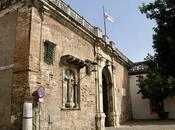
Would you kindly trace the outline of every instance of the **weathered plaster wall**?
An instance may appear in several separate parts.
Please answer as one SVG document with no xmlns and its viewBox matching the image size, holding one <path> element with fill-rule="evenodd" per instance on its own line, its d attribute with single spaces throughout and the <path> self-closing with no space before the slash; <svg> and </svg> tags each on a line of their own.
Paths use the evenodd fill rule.
<svg viewBox="0 0 175 130">
<path fill-rule="evenodd" d="M 158 114 L 156 113 L 152 113 L 150 107 L 150 103 L 149 99 L 144 99 L 142 98 L 142 94 L 137 94 L 137 93 L 139 90 L 139 88 L 137 84 L 138 75 L 131 75 L 129 76 L 130 82 L 131 98 L 132 103 L 132 107 L 133 119 L 158 119 Z M 171 119 L 175 119 L 175 113 L 174 106 L 175 98 L 168 98 L 164 100 L 164 107 L 165 111 L 168 111 L 169 113 L 169 118 Z M 146 76 L 146 74 L 141 74 L 144 76 Z"/>
<path fill-rule="evenodd" d="M 164 100 L 164 107 L 165 111 L 169 112 L 169 118 L 171 119 L 175 119 L 175 109 L 174 108 L 175 104 L 174 106 L 175 98 L 175 97 L 171 98 L 168 98 Z"/>
<path fill-rule="evenodd" d="M 150 103 L 148 99 L 142 99 L 142 94 L 137 94 L 137 93 L 139 89 L 137 85 L 137 79 L 138 79 L 137 75 L 130 75 L 130 85 L 131 95 L 132 107 L 133 119 L 156 119 L 158 118 L 157 114 L 152 113 L 151 115 L 151 112 L 150 107 Z"/>
<path fill-rule="evenodd" d="M 38 86 L 35 82 L 40 82 L 44 86 L 46 90 L 46 95 L 44 99 L 44 103 L 41 103 L 41 129 L 45 130 L 51 127 L 55 130 L 75 130 L 73 129 L 79 130 L 83 129 L 84 130 L 91 130 L 95 129 L 95 101 L 96 103 L 95 94 L 95 76 L 94 74 L 87 76 L 85 72 L 85 68 L 80 70 L 80 110 L 61 110 L 62 104 L 62 68 L 63 66 L 60 61 L 61 56 L 69 54 L 74 56 L 82 60 L 86 60 L 87 59 L 93 61 L 94 59 L 94 52 L 93 45 L 89 43 L 81 37 L 61 24 L 50 17 L 49 16 L 40 14 L 35 8 L 33 8 L 32 17 L 32 26 L 31 28 L 32 32 L 30 46 L 30 69 L 33 71 L 29 73 L 30 81 L 31 93 L 36 90 Z M 44 40 L 48 40 L 56 44 L 55 56 L 55 60 L 53 65 L 48 65 L 43 62 L 44 54 Z M 39 124 L 37 122 L 39 117 L 38 112 L 38 106 L 36 105 L 34 109 L 35 116 L 34 120 L 35 128 L 37 128 Z M 48 118 L 50 115 L 53 119 L 53 124 L 48 124 Z"/>
<path fill-rule="evenodd" d="M 120 123 L 122 123 L 127 120 L 131 119 L 132 114 L 131 107 L 130 91 L 129 84 L 128 74 L 128 70 L 125 66 L 120 64 L 120 63 L 115 62 L 114 65 L 115 63 L 116 70 L 115 75 L 116 79 L 115 83 L 116 81 L 116 87 L 115 92 L 116 90 L 116 97 L 117 95 L 116 99 L 117 109 L 118 110 L 117 113 L 119 120 Z M 123 87 L 126 91 L 126 95 L 123 95 L 122 93 L 122 89 Z"/>
<path fill-rule="evenodd" d="M 0 117 L 1 115 L 0 122 L 0 130 L 10 130 L 10 125 L 11 103 L 11 95 L 12 79 L 13 69 L 12 69 L 14 61 L 13 62 L 13 57 L 15 44 L 15 40 L 16 22 L 16 12 L 11 13 L 7 14 L 6 15 L 0 18 Z"/>
</svg>

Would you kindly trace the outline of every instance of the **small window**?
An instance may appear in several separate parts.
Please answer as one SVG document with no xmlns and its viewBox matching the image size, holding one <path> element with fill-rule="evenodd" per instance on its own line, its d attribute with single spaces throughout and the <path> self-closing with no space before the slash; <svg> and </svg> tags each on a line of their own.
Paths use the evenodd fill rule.
<svg viewBox="0 0 175 130">
<path fill-rule="evenodd" d="M 45 41 L 44 44 L 44 62 L 48 64 L 53 64 L 55 55 L 54 56 L 55 52 L 55 46 L 57 46 L 53 43 L 49 41 Z"/>
</svg>

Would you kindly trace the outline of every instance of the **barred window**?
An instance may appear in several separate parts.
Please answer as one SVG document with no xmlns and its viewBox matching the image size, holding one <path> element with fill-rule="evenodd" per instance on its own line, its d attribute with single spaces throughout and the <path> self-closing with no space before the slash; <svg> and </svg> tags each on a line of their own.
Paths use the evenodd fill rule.
<svg viewBox="0 0 175 130">
<path fill-rule="evenodd" d="M 55 55 L 55 48 L 56 44 L 53 43 L 47 40 L 47 41 L 44 42 L 44 62 L 50 65 L 51 64 L 53 64 Z"/>
</svg>

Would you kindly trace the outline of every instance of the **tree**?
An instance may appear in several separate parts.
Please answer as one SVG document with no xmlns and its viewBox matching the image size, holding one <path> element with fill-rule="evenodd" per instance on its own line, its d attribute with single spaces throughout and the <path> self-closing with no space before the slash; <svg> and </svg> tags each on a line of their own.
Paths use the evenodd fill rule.
<svg viewBox="0 0 175 130">
<path fill-rule="evenodd" d="M 175 95 L 175 79 L 171 77 L 168 77 L 168 79 L 165 75 L 164 77 L 160 74 L 158 65 L 155 58 L 152 56 L 148 55 L 145 63 L 148 67 L 148 71 L 146 76 L 139 75 L 138 80 L 139 92 L 137 93 L 142 93 L 144 99 L 145 98 L 155 98 L 163 100 L 168 97 L 171 97 Z"/>
<path fill-rule="evenodd" d="M 159 67 L 156 61 L 155 57 L 151 56 L 148 55 L 146 59 L 146 63 L 145 63 L 148 67 L 148 71 L 146 76 L 140 75 L 139 77 L 138 75 L 138 80 L 139 92 L 137 93 L 142 93 L 144 99 L 145 98 L 150 99 L 151 111 L 153 112 L 157 112 L 159 116 L 160 119 L 168 119 L 169 112 L 166 112 L 164 109 L 164 105 L 163 100 L 168 97 L 172 97 L 175 96 L 175 78 L 170 77 L 172 76 L 166 77 L 168 76 L 162 76 L 159 71 Z"/>
<path fill-rule="evenodd" d="M 142 13 L 146 14 L 147 18 L 156 20 L 157 25 L 154 29 L 153 42 L 153 47 L 156 55 L 152 56 L 148 55 L 146 59 L 146 64 L 148 67 L 148 72 L 146 76 L 145 77 L 140 75 L 138 79 L 138 85 L 140 89 L 138 93 L 142 93 L 143 97 L 144 98 L 148 98 L 155 103 L 156 112 L 158 109 L 159 115 L 162 115 L 164 110 L 163 109 L 163 100 L 168 97 L 172 97 L 175 96 L 175 66 L 174 68 L 175 62 L 175 0 L 156 0 L 152 3 L 147 4 L 143 4 L 140 8 L 141 13 Z"/>
<path fill-rule="evenodd" d="M 175 0 L 155 0 L 155 2 L 147 4 L 142 4 L 142 6 L 140 8 L 141 13 L 142 13 L 146 14 L 147 18 L 156 20 L 157 25 L 158 26 L 154 28 L 153 43 L 153 47 L 155 51 L 155 55 L 154 56 L 159 67 L 159 71 L 162 76 L 170 76 L 175 77 Z"/>
</svg>

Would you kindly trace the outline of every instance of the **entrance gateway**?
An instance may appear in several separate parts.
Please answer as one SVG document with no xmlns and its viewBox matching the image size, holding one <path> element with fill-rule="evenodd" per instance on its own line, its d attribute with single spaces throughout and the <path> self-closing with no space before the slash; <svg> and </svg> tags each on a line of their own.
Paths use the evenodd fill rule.
<svg viewBox="0 0 175 130">
<path fill-rule="evenodd" d="M 103 96 L 103 112 L 104 112 L 106 116 L 105 121 L 105 127 L 108 127 L 113 126 L 113 122 L 112 124 L 113 120 L 111 112 L 112 113 L 113 111 L 113 102 L 112 87 L 112 81 L 110 72 L 107 66 L 103 68 L 102 73 L 102 80 Z"/>
</svg>

